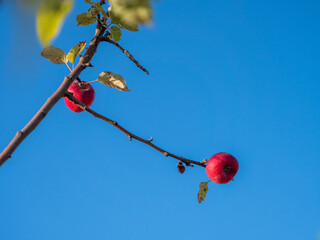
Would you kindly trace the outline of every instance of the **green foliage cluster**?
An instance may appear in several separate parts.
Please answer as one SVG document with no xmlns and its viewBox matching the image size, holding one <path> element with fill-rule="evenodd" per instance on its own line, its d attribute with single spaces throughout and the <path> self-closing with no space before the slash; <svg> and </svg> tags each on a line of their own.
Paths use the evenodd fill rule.
<svg viewBox="0 0 320 240">
<path fill-rule="evenodd" d="M 90 4 L 88 11 L 76 16 L 77 26 L 88 26 L 98 21 L 109 31 L 108 37 L 116 42 L 120 41 L 122 33 L 122 28 L 130 31 L 138 31 L 139 24 L 149 23 L 151 20 L 152 12 L 149 0 L 116 0 L 100 1 L 96 2 L 92 0 L 84 0 L 85 3 Z M 86 42 L 80 42 L 73 47 L 71 49 L 67 55 L 62 49 L 52 46 L 48 46 L 57 35 L 59 32 L 64 20 L 73 7 L 73 0 L 44 0 L 39 9 L 37 15 L 37 27 L 39 40 L 45 47 L 40 55 L 47 59 L 54 64 L 65 64 L 72 71 L 68 64 L 70 62 L 74 68 L 75 59 L 81 52 L 85 48 Z M 96 81 L 102 83 L 107 86 L 117 89 L 121 91 L 129 92 L 126 82 L 122 76 L 118 74 L 106 71 L 103 71 L 98 77 Z"/>
<path fill-rule="evenodd" d="M 41 53 L 41 56 L 47 59 L 51 62 L 55 64 L 66 64 L 67 67 L 72 71 L 67 62 L 71 62 L 74 69 L 74 63 L 75 59 L 83 50 L 86 44 L 86 42 L 80 42 L 73 47 L 72 47 L 68 54 L 67 54 L 61 49 L 53 46 L 49 46 L 45 47 Z M 126 92 L 130 92 L 124 79 L 120 74 L 113 73 L 108 71 L 103 71 L 94 82 L 99 82 L 109 87 L 114 88 L 118 90 Z"/>
<path fill-rule="evenodd" d="M 125 29 L 131 31 L 138 31 L 139 25 L 150 23 L 152 18 L 152 10 L 150 0 L 113 0 L 101 1 L 96 2 L 92 0 L 84 0 L 85 3 L 90 4 L 89 10 L 78 15 L 76 19 L 77 25 L 86 26 L 93 24 L 97 21 L 101 21 L 101 17 L 102 15 L 104 20 L 102 24 L 104 24 L 110 33 L 110 38 L 117 42 L 121 40 L 122 30 L 120 29 Z M 43 46 L 48 46 L 57 37 L 66 18 L 72 9 L 74 4 L 74 0 L 44 0 L 37 11 L 37 22 L 36 20 L 38 38 Z"/>
</svg>

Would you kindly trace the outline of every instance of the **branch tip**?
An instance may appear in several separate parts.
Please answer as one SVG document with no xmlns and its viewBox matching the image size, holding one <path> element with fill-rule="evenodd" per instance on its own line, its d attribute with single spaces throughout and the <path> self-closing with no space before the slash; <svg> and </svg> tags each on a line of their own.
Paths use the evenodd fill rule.
<svg viewBox="0 0 320 240">
<path fill-rule="evenodd" d="M 119 48 L 122 52 L 126 54 L 129 59 L 139 68 L 143 71 L 148 75 L 149 75 L 149 71 L 144 68 L 133 56 L 129 51 L 124 49 L 120 44 L 113 40 L 109 38 L 110 33 L 109 32 L 105 32 L 107 33 L 103 36 L 102 36 L 100 40 L 103 41 L 108 42 L 114 45 Z"/>
</svg>

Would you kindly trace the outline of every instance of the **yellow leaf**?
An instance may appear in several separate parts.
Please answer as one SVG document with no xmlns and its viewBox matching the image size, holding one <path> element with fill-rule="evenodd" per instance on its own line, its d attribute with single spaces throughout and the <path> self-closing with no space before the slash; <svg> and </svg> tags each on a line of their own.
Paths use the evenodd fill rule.
<svg viewBox="0 0 320 240">
<path fill-rule="evenodd" d="M 124 79 L 121 75 L 105 71 L 107 72 L 103 72 L 99 75 L 97 80 L 102 83 L 110 87 L 117 89 L 121 91 L 130 92 L 130 91 L 127 87 L 126 81 Z"/>
<path fill-rule="evenodd" d="M 199 186 L 198 198 L 198 202 L 201 203 L 203 201 L 204 201 L 205 198 L 208 190 L 208 182 L 201 182 Z"/>
<path fill-rule="evenodd" d="M 72 48 L 69 52 L 67 56 L 67 58 L 73 65 L 74 63 L 74 61 L 77 56 L 82 52 L 86 44 L 86 41 L 82 42 L 80 42 L 73 47 Z"/>
<path fill-rule="evenodd" d="M 68 62 L 67 57 L 65 52 L 59 48 L 52 46 L 47 46 L 49 47 L 45 47 L 41 53 L 41 56 L 47 59 L 51 62 L 55 64 L 65 64 Z"/>
<path fill-rule="evenodd" d="M 60 32 L 62 26 L 66 17 L 71 10 L 73 5 L 73 0 L 44 0 L 40 6 L 37 12 L 36 23 L 37 33 L 39 40 L 43 46 L 49 45 Z"/>
</svg>

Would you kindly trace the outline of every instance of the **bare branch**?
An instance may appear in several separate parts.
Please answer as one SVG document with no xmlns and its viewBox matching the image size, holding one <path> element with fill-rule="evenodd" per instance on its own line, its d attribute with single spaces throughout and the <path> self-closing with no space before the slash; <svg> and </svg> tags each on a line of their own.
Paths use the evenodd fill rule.
<svg viewBox="0 0 320 240">
<path fill-rule="evenodd" d="M 9 144 L 3 151 L 0 155 L 0 166 L 8 159 L 10 158 L 12 154 L 15 150 L 21 143 L 38 125 L 45 117 L 53 107 L 65 94 L 65 92 L 73 81 L 77 79 L 82 71 L 87 67 L 93 66 L 90 63 L 92 58 L 96 52 L 97 48 L 106 29 L 106 28 L 98 22 L 97 23 L 96 29 L 94 37 L 91 41 L 84 55 L 80 57 L 80 60 L 78 64 L 70 74 L 64 78 L 64 80 L 60 86 L 46 102 L 34 116 L 21 131 L 18 131 L 16 135 Z"/>
<path fill-rule="evenodd" d="M 110 124 L 115 127 L 128 136 L 129 140 L 135 139 L 149 146 L 163 154 L 163 155 L 167 157 L 171 157 L 177 159 L 186 164 L 186 166 L 194 166 L 191 164 L 197 165 L 202 167 L 206 167 L 205 163 L 201 162 L 199 162 L 181 157 L 171 153 L 159 147 L 152 143 L 153 138 L 148 139 L 144 139 L 132 133 L 123 127 L 117 122 L 106 117 L 96 112 L 85 105 L 80 101 L 74 97 L 72 93 L 65 91 L 65 96 L 84 110 L 86 111 L 95 117 L 100 119 Z"/>
<path fill-rule="evenodd" d="M 121 46 L 121 45 L 111 39 L 107 36 L 103 36 L 102 38 L 101 36 L 101 41 L 105 41 L 110 43 L 114 45 L 119 48 L 122 52 L 126 54 L 129 59 L 134 63 L 135 63 L 138 68 L 139 68 L 147 74 L 149 75 L 149 71 L 147 70 L 141 65 L 139 63 L 128 50 L 126 50 L 122 47 Z"/>
</svg>

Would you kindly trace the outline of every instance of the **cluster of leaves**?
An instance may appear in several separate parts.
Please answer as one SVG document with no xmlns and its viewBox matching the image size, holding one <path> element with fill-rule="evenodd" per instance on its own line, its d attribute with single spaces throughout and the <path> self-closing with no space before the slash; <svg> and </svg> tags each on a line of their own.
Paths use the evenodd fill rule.
<svg viewBox="0 0 320 240">
<path fill-rule="evenodd" d="M 77 25 L 88 26 L 98 21 L 106 27 L 109 33 L 108 37 L 117 42 L 121 40 L 122 28 L 130 31 L 138 31 L 139 24 L 149 23 L 151 20 L 152 12 L 149 0 L 107 0 L 108 4 L 104 1 L 100 1 L 96 2 L 92 0 L 84 0 L 85 3 L 90 4 L 88 11 L 77 15 Z M 58 34 L 66 17 L 73 7 L 74 0 L 44 0 L 39 8 L 37 15 L 37 29 L 39 40 L 45 47 L 40 55 L 46 58 L 51 62 L 57 64 L 66 64 L 71 71 L 71 69 L 68 64 L 70 62 L 74 68 L 75 59 L 85 47 L 86 42 L 80 42 L 71 49 L 67 55 L 62 49 L 52 46 L 48 46 Z M 121 75 L 107 71 L 100 74 L 96 81 L 98 81 L 108 86 L 119 90 L 128 92 L 129 90 L 125 81 Z M 105 3 L 107 7 L 106 10 L 102 7 Z"/>
<path fill-rule="evenodd" d="M 45 47 L 41 53 L 41 56 L 47 59 L 51 62 L 55 64 L 66 64 L 70 70 L 71 70 L 67 62 L 71 62 L 74 67 L 74 63 L 75 59 L 83 50 L 85 48 L 86 42 L 80 42 L 73 47 L 72 47 L 68 54 L 65 53 L 62 49 L 52 46 Z M 129 92 L 130 91 L 127 87 L 126 80 L 125 82 L 124 78 L 119 74 L 114 73 L 107 71 L 101 73 L 95 81 L 102 83 L 107 86 L 117 89 L 121 91 Z"/>
<path fill-rule="evenodd" d="M 121 29 L 125 29 L 131 31 L 138 31 L 139 24 L 149 23 L 151 20 L 152 13 L 150 4 L 149 0 L 109 0 L 109 6 L 106 12 L 99 2 L 95 2 L 91 0 L 84 0 L 91 5 L 88 12 L 81 13 L 77 17 L 77 21 L 78 25 L 88 26 L 99 20 L 99 13 L 103 16 L 105 20 L 105 25 L 110 32 L 110 38 L 117 42 L 120 41 L 122 33 Z"/>
<path fill-rule="evenodd" d="M 131 31 L 138 31 L 138 26 L 141 24 L 151 23 L 152 12 L 150 0 L 107 0 L 107 11 L 102 6 L 106 1 L 100 1 L 96 2 L 92 0 L 83 0 L 90 5 L 89 10 L 78 15 L 76 19 L 78 25 L 87 26 L 92 24 L 100 20 L 100 16 L 104 16 L 104 23 L 110 33 L 110 38 L 116 41 L 120 41 L 122 33 L 120 29 L 125 29 Z M 38 37 L 43 46 L 47 46 L 56 38 L 60 31 L 65 19 L 72 9 L 74 4 L 74 0 L 44 0 L 40 6 L 37 13 L 36 24 Z"/>
</svg>

